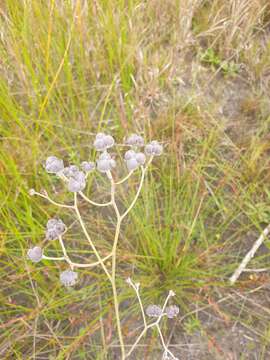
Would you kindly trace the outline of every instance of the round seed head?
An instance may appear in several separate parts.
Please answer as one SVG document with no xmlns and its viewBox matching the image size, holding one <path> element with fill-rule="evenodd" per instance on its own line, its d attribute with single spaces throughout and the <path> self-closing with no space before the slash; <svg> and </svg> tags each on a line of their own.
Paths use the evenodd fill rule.
<svg viewBox="0 0 270 360">
<path fill-rule="evenodd" d="M 146 308 L 146 312 L 147 316 L 152 317 L 159 317 L 162 313 L 162 308 L 160 306 L 156 305 L 150 305 Z"/>
<path fill-rule="evenodd" d="M 179 311 L 179 307 L 175 305 L 170 306 L 166 307 L 165 312 L 168 318 L 171 318 L 169 319 L 176 317 L 178 315 Z"/>
<path fill-rule="evenodd" d="M 126 162 L 128 170 L 130 171 L 134 170 L 140 166 L 138 165 L 140 165 L 136 159 L 137 158 L 132 158 L 126 161 Z"/>
<path fill-rule="evenodd" d="M 158 156 L 162 154 L 163 150 L 163 146 L 158 142 L 157 141 L 153 141 L 151 142 L 145 146 L 145 151 L 146 155 L 154 156 Z"/>
<path fill-rule="evenodd" d="M 49 240 L 54 240 L 56 239 L 65 232 L 66 228 L 66 227 L 62 220 L 60 219 L 53 219 L 55 218 L 48 220 L 46 228 L 46 239 Z"/>
<path fill-rule="evenodd" d="M 151 155 L 149 156 L 153 155 L 153 145 L 151 144 L 147 144 L 145 147 L 145 154 L 147 155 Z"/>
<path fill-rule="evenodd" d="M 40 261 L 42 259 L 43 255 L 43 251 L 40 247 L 36 246 L 37 247 L 30 248 L 27 253 L 28 258 L 32 261 L 36 263 Z"/>
<path fill-rule="evenodd" d="M 101 139 L 96 139 L 94 142 L 94 147 L 95 147 L 97 151 L 102 151 L 106 150 L 106 146 L 105 142 L 103 138 L 99 138 Z"/>
<path fill-rule="evenodd" d="M 114 140 L 112 136 L 111 135 L 107 135 L 103 133 L 98 133 L 94 142 L 94 147 L 95 147 L 97 151 L 104 151 L 109 148 L 113 146 L 114 144 Z"/>
<path fill-rule="evenodd" d="M 67 287 L 74 286 L 76 283 L 78 279 L 78 273 L 75 272 L 71 270 L 66 270 L 62 272 L 61 271 L 60 277 L 60 281 L 63 285 Z"/>
<path fill-rule="evenodd" d="M 104 173 L 105 172 L 112 170 L 116 165 L 116 163 L 114 159 L 112 159 L 110 154 L 105 151 L 99 156 L 99 157 L 97 161 L 97 168 L 99 171 Z"/>
<path fill-rule="evenodd" d="M 83 171 L 88 172 L 86 173 L 93 171 L 95 168 L 95 164 L 96 163 L 92 162 L 83 161 L 81 164 L 81 169 L 82 167 Z"/>
<path fill-rule="evenodd" d="M 51 156 L 46 159 L 45 168 L 48 173 L 55 173 L 55 174 L 63 170 L 64 169 L 64 165 L 63 160 L 58 158 L 54 156 Z"/>
<path fill-rule="evenodd" d="M 136 155 L 136 159 L 139 164 L 142 165 L 145 163 L 146 159 L 145 155 L 144 154 L 140 152 L 141 153 L 137 153 Z"/>
<path fill-rule="evenodd" d="M 163 146 L 160 144 L 158 144 L 154 146 L 154 151 L 156 156 L 160 156 L 162 154 L 163 150 Z"/>
<path fill-rule="evenodd" d="M 74 165 L 70 165 L 70 166 L 64 168 L 62 172 L 67 178 L 69 178 L 75 176 L 76 176 L 76 174 L 80 171 L 78 167 L 79 166 Z"/>
<path fill-rule="evenodd" d="M 133 158 L 135 158 L 136 154 L 137 153 L 133 150 L 129 150 L 125 153 L 124 158 L 125 160 L 129 160 Z"/>
<path fill-rule="evenodd" d="M 140 136 L 136 134 L 131 134 L 133 135 L 130 135 L 126 141 L 126 144 L 131 146 L 135 146 L 139 147 L 144 146 L 144 139 Z"/>
<path fill-rule="evenodd" d="M 104 137 L 104 141 L 107 149 L 108 148 L 109 148 L 113 146 L 115 142 L 112 136 L 111 135 L 107 135 Z"/>
<path fill-rule="evenodd" d="M 83 177 L 80 175 L 76 176 L 78 177 L 73 177 L 69 179 L 67 186 L 68 190 L 71 192 L 79 192 L 83 190 L 86 186 L 85 176 Z M 83 175 L 85 174 L 83 173 L 82 173 Z"/>
</svg>

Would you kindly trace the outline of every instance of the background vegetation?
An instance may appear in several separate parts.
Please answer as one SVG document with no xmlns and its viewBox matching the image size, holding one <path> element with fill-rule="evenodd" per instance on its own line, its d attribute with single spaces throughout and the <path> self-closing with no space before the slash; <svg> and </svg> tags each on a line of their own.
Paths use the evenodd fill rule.
<svg viewBox="0 0 270 360">
<path fill-rule="evenodd" d="M 174 289 L 180 309 L 178 321 L 164 324 L 167 337 L 181 359 L 270 359 L 269 272 L 244 273 L 234 288 L 229 287 L 227 280 L 270 219 L 269 161 L 270 139 L 269 83 L 270 79 L 270 8 L 267 0 L 165 0 L 96 0 L 92 1 L 74 0 L 3 0 L 0 6 L 0 147 L 0 232 L 1 289 L 0 294 L 0 359 L 117 359 L 111 300 L 107 282 L 101 272 L 87 270 L 81 272 L 79 286 L 69 292 L 59 284 L 58 276 L 64 264 L 42 263 L 34 266 L 24 258 L 29 245 L 44 243 L 44 227 L 49 217 L 54 216 L 56 209 L 40 199 L 28 197 L 28 188 L 45 188 L 59 200 L 68 201 L 65 191 L 58 182 L 45 174 L 42 165 L 48 155 L 56 155 L 74 163 L 93 158 L 92 144 L 95 133 L 101 129 L 111 134 L 119 141 L 128 134 L 134 132 L 145 134 L 145 139 L 159 139 L 165 144 L 165 155 L 154 161 L 141 197 L 122 230 L 119 252 L 119 286 L 122 290 L 123 307 L 122 314 L 126 327 L 125 335 L 131 342 L 139 322 L 137 302 L 123 280 L 129 275 L 142 284 L 144 304 L 161 301 L 168 289 Z M 111 241 L 110 227 L 114 220 L 112 214 L 94 210 L 84 205 L 83 213 L 101 251 L 106 252 Z M 61 216 L 70 223 L 69 246 L 77 257 L 89 258 L 89 250 L 70 214 L 61 212 Z M 138 350 L 136 359 L 159 359 L 159 345 L 154 336 L 149 336 Z M 250 268 L 269 267 L 269 241 L 265 243 L 250 264 Z M 93 192 L 92 182 L 87 190 L 101 200 L 107 192 Z M 119 194 L 123 202 L 128 201 L 130 192 L 125 189 Z M 52 253 L 59 250 L 50 245 Z"/>
</svg>

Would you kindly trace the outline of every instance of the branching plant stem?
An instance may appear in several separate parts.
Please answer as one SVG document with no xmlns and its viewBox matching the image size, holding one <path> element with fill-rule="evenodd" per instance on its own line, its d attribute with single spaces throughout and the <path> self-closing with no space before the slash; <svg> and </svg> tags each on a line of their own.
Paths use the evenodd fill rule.
<svg viewBox="0 0 270 360">
<path fill-rule="evenodd" d="M 83 192 L 79 192 L 79 195 L 86 201 L 92 205 L 97 207 L 112 206 L 116 215 L 116 225 L 112 251 L 106 256 L 102 258 L 94 244 L 85 225 L 78 207 L 78 200 L 76 191 L 74 194 L 74 201 L 73 205 L 68 205 L 59 203 L 50 198 L 47 192 L 41 193 L 35 191 L 31 194 L 37 195 L 48 200 L 49 202 L 58 207 L 72 209 L 75 213 L 82 229 L 98 261 L 91 263 L 76 263 L 71 260 L 67 252 L 65 245 L 61 236 L 58 237 L 62 250 L 64 256 L 60 257 L 50 257 L 43 254 L 43 259 L 47 260 L 62 261 L 66 261 L 72 269 L 76 267 L 83 268 L 94 267 L 100 265 L 109 279 L 112 287 L 114 304 L 117 329 L 121 352 L 121 359 L 123 360 L 127 358 L 135 348 L 141 338 L 148 329 L 154 326 L 158 326 L 161 316 L 154 324 L 147 325 L 142 303 L 138 292 L 136 290 L 137 297 L 139 301 L 144 323 L 144 329 L 142 333 L 138 338 L 126 356 L 126 352 L 122 333 L 119 309 L 119 303 L 116 284 L 116 271 L 117 249 L 120 234 L 120 230 L 122 222 L 134 206 L 141 192 L 146 172 L 149 166 L 152 161 L 153 157 L 150 158 L 146 165 L 141 167 L 141 179 L 136 193 L 131 203 L 125 211 L 121 215 L 115 199 L 116 185 L 122 184 L 127 180 L 128 180 L 134 171 L 130 171 L 128 175 L 118 182 L 115 182 L 110 171 L 106 173 L 111 185 L 111 200 L 106 203 L 98 203 L 89 199 Z M 110 272 L 105 263 L 110 258 L 112 258 L 111 270 Z M 61 176 L 62 180 L 66 181 L 67 180 L 65 176 Z M 169 296 L 168 297 L 165 303 L 167 303 Z"/>
</svg>

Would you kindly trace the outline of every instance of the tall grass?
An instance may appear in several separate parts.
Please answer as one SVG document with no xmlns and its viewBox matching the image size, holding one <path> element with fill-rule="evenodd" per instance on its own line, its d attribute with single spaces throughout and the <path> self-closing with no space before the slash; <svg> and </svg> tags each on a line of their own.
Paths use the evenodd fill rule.
<svg viewBox="0 0 270 360">
<path fill-rule="evenodd" d="M 77 290 L 67 292 L 58 285 L 59 265 L 33 266 L 25 261 L 25 248 L 43 241 L 43 228 L 49 216 L 55 215 L 55 209 L 41 201 L 29 199 L 28 188 L 48 188 L 61 200 L 66 199 L 63 190 L 43 174 L 42 163 L 48 155 L 55 154 L 73 162 L 90 159 L 93 154 L 90 144 L 97 129 L 106 129 L 119 139 L 130 132 L 138 131 L 162 140 L 167 151 L 160 165 L 154 163 L 147 179 L 147 183 L 132 215 L 126 220 L 120 243 L 119 285 L 123 287 L 122 299 L 128 301 L 131 294 L 122 280 L 131 274 L 142 283 L 144 303 L 158 302 L 167 289 L 175 288 L 182 316 L 192 310 L 192 301 L 204 306 L 207 298 L 228 291 L 227 278 L 236 267 L 246 249 L 269 219 L 270 210 L 269 175 L 269 101 L 267 77 L 269 66 L 267 30 L 269 25 L 269 4 L 264 1 L 166 1 L 111 0 L 83 1 L 25 1 L 5 0 L 0 7 L 0 44 L 1 66 L 0 93 L 0 163 L 1 237 L 0 354 L 3 359 L 41 358 L 66 359 L 86 359 L 110 358 L 107 351 L 110 346 L 115 350 L 112 305 L 103 275 L 89 270 L 83 271 L 84 280 Z M 231 99 L 247 85 L 248 91 L 243 96 L 240 113 L 228 116 L 217 109 L 222 106 L 222 99 L 216 99 L 211 92 L 231 86 L 231 81 L 237 84 Z M 110 225 L 113 220 L 109 214 L 99 214 L 86 207 L 83 212 L 87 222 L 98 234 L 99 247 L 106 251 L 110 239 Z M 253 328 L 266 348 L 269 344 L 266 320 L 254 311 L 249 319 L 246 315 L 239 320 Z M 122 310 L 127 325 L 126 336 L 132 336 L 131 324 L 137 321 L 138 307 L 131 301 L 131 311 Z M 89 256 L 74 223 L 70 246 L 78 249 L 78 256 Z M 228 74 L 229 79 L 220 79 L 223 61 L 236 63 L 244 72 Z M 201 59 L 200 54 L 211 48 L 219 59 L 213 70 Z M 267 248 L 252 261 L 252 267 L 262 267 L 270 261 Z M 244 291 L 268 278 L 245 276 L 241 284 Z M 225 311 L 230 319 L 235 319 L 240 307 L 236 304 Z M 149 339 L 141 355 L 150 358 L 146 349 L 156 349 Z M 123 202 L 130 200 L 124 188 L 121 194 Z M 183 323 L 175 326 L 180 332 Z"/>
</svg>

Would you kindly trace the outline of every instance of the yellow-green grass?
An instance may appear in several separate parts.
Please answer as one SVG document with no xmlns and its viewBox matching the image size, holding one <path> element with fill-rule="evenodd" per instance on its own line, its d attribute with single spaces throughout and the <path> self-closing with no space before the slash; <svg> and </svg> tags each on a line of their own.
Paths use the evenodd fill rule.
<svg viewBox="0 0 270 360">
<path fill-rule="evenodd" d="M 193 302 L 202 307 L 219 292 L 225 296 L 231 292 L 227 280 L 270 217 L 269 168 L 269 116 L 266 74 L 269 67 L 269 43 L 265 35 L 269 19 L 269 10 L 265 1 L 200 1 L 180 2 L 100 0 L 92 2 L 74 1 L 24 1 L 6 0 L 1 6 L 0 153 L 1 246 L 0 353 L 3 359 L 47 358 L 56 359 L 108 359 L 116 342 L 109 285 L 101 271 L 80 271 L 80 283 L 75 290 L 68 291 L 59 285 L 59 273 L 66 265 L 44 262 L 34 265 L 26 259 L 26 249 L 35 244 L 44 244 L 44 227 L 48 219 L 57 214 L 73 225 L 67 238 L 74 255 L 88 258 L 90 253 L 76 223 L 68 212 L 61 212 L 42 200 L 28 196 L 29 188 L 46 189 L 63 202 L 70 198 L 56 178 L 45 174 L 42 164 L 46 157 L 53 154 L 75 163 L 95 157 L 91 146 L 95 133 L 101 129 L 112 134 L 119 141 L 130 132 L 144 133 L 146 139 L 158 139 L 164 143 L 165 154 L 154 161 L 148 174 L 141 197 L 125 222 L 120 237 L 118 270 L 121 299 L 128 301 L 129 308 L 122 307 L 122 319 L 126 323 L 125 334 L 131 342 L 133 327 L 139 324 L 139 310 L 133 294 L 123 280 L 130 275 L 141 283 L 144 304 L 161 301 L 169 289 L 174 289 L 182 317 L 193 310 Z M 219 104 L 205 91 L 213 80 L 218 88 L 225 81 L 239 81 L 239 88 L 246 83 L 238 70 L 224 73 L 224 62 L 245 68 L 249 93 L 243 100 L 240 114 L 232 118 L 217 111 Z M 113 215 L 109 212 L 101 214 L 90 207 L 82 207 L 84 217 L 101 251 L 107 252 L 112 240 Z M 251 327 L 262 342 L 262 355 L 267 351 L 269 333 L 268 318 L 253 310 L 253 304 L 246 305 L 248 315 L 240 313 L 240 304 L 223 310 L 230 321 L 239 321 Z M 238 286 L 244 291 L 268 281 L 267 275 L 243 276 Z M 266 267 L 270 257 L 266 248 L 251 263 L 252 268 Z M 123 190 L 118 194 L 125 205 L 131 200 L 133 191 Z M 215 55 L 212 66 L 201 57 L 209 48 Z M 129 183 L 132 190 L 137 183 L 136 175 Z M 51 253 L 59 250 L 56 244 L 49 244 Z M 146 348 L 153 349 L 159 345 L 148 341 Z M 177 326 L 178 332 L 184 331 L 181 322 Z M 207 71 L 207 79 L 200 74 Z M 90 180 L 89 194 L 93 194 Z M 203 322 L 199 328 L 204 332 Z"/>
</svg>

